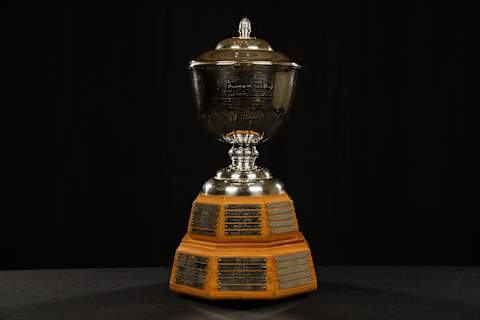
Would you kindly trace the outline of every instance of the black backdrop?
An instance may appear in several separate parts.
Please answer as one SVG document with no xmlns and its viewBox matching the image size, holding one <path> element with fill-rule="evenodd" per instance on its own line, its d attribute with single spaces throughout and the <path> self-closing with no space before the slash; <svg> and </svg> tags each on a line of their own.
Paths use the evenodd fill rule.
<svg viewBox="0 0 480 320">
<path fill-rule="evenodd" d="M 268 2 L 263 1 L 186 4 L 181 1 L 119 2 L 91 4 L 79 3 L 8 5 L 2 9 L 2 22 L 8 33 L 9 65 L 14 70 L 9 79 L 12 109 L 20 112 L 20 124 L 12 133 L 17 157 L 15 169 L 16 183 L 10 187 L 20 197 L 5 215 L 13 218 L 15 228 L 4 227 L 0 268 L 29 268 L 170 265 L 175 249 L 185 231 L 191 202 L 206 179 L 228 163 L 227 146 L 213 140 L 201 127 L 194 112 L 187 63 L 223 39 L 236 34 L 238 20 L 247 15 L 253 22 L 253 35 L 267 39 L 273 47 L 303 65 L 297 87 L 296 99 L 287 127 L 270 142 L 260 146 L 260 162 L 284 182 L 296 205 L 301 225 L 319 264 L 438 264 L 471 265 L 480 263 L 473 252 L 478 244 L 478 229 L 469 219 L 472 213 L 466 204 L 470 168 L 465 163 L 467 145 L 465 83 L 465 8 L 437 2 L 338 1 Z"/>
</svg>

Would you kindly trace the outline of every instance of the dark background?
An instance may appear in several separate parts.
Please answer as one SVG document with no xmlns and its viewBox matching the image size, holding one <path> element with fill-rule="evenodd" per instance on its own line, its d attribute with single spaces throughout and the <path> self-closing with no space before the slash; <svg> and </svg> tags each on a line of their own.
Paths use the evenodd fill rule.
<svg viewBox="0 0 480 320">
<path fill-rule="evenodd" d="M 186 228 L 190 206 L 202 183 L 228 163 L 227 146 L 217 142 L 202 128 L 194 113 L 187 63 L 223 39 L 237 34 L 237 22 L 246 15 L 252 20 L 254 36 L 261 37 L 305 67 L 301 70 L 294 106 L 287 127 L 270 142 L 260 146 L 260 162 L 284 182 L 295 202 L 301 227 L 309 241 L 318 264 L 478 265 L 479 228 L 470 219 L 474 213 L 467 204 L 474 195 L 469 186 L 471 168 L 468 163 L 466 82 L 465 31 L 469 26 L 463 14 L 469 10 L 458 3 L 338 0 L 315 2 L 207 2 L 189 3 L 178 1 L 67 3 L 5 4 L 1 12 L 6 67 L 11 71 L 7 79 L 4 107 L 17 111 L 19 122 L 6 138 L 14 144 L 14 166 L 7 168 L 16 178 L 9 188 L 15 195 L 12 206 L 1 214 L 14 224 L 2 223 L 0 269 L 169 265 Z"/>
</svg>

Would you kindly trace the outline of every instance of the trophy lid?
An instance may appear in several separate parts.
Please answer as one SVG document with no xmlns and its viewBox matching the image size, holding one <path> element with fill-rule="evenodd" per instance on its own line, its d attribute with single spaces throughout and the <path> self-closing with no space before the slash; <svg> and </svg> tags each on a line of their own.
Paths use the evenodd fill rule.
<svg viewBox="0 0 480 320">
<path fill-rule="evenodd" d="M 267 65 L 276 65 L 289 66 L 300 69 L 300 65 L 291 61 L 288 57 L 281 53 L 275 52 L 265 40 L 250 36 L 251 30 L 251 24 L 249 18 L 243 18 L 239 24 L 239 36 L 226 39 L 217 44 L 215 50 L 209 51 L 199 56 L 197 59 L 190 62 L 190 67 L 194 67 L 204 65 L 229 65 L 244 64 Z"/>
</svg>

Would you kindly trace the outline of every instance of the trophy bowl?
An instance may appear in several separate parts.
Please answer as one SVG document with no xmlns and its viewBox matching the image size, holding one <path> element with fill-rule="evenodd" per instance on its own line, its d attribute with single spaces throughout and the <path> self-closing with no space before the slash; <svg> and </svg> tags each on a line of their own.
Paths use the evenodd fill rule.
<svg viewBox="0 0 480 320">
<path fill-rule="evenodd" d="M 255 166 L 255 161 L 259 154 L 255 145 L 270 139 L 285 122 L 286 117 L 292 104 L 298 70 L 300 66 L 281 53 L 274 51 L 268 43 L 264 40 L 250 36 L 251 28 L 250 21 L 245 18 L 239 23 L 239 36 L 226 39 L 217 44 L 216 48 L 201 55 L 190 63 L 193 92 L 197 112 L 206 130 L 219 140 L 231 144 L 229 155 L 232 160 L 231 165 L 218 171 L 215 177 L 204 184 L 203 192 L 207 194 L 251 195 L 258 194 L 279 194 L 283 192 L 283 185 L 279 180 L 273 179 L 268 169 Z"/>
<path fill-rule="evenodd" d="M 298 67 L 290 65 L 266 65 L 239 62 L 229 65 L 198 65 L 192 69 L 192 81 L 197 112 L 206 129 L 219 140 L 234 144 L 257 144 L 268 140 L 285 122 L 287 115 L 292 103 Z"/>
</svg>

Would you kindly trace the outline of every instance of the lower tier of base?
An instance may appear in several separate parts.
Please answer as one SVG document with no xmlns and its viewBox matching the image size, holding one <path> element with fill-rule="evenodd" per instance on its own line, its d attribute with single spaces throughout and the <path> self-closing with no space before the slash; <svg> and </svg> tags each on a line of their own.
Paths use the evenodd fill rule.
<svg viewBox="0 0 480 320">
<path fill-rule="evenodd" d="M 170 280 L 170 289 L 175 292 L 208 299 L 276 299 L 317 290 L 317 278 L 308 243 L 300 232 L 295 238 L 273 242 L 263 243 L 215 243 L 191 239 L 188 235 L 184 237 L 176 252 Z"/>
</svg>

